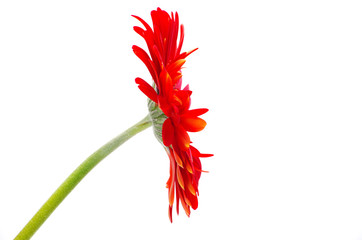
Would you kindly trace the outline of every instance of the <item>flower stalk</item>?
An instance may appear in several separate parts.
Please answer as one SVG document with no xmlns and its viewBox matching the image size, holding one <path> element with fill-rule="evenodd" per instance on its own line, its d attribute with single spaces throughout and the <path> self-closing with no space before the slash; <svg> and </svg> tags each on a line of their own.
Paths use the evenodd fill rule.
<svg viewBox="0 0 362 240">
<path fill-rule="evenodd" d="M 146 129 L 152 125 L 152 120 L 148 114 L 146 117 L 104 145 L 87 158 L 79 167 L 74 170 L 71 174 L 58 188 L 43 205 L 38 211 L 20 232 L 15 238 L 14 240 L 26 240 L 31 238 L 52 213 L 60 204 L 67 196 L 78 184 L 97 164 L 130 138 L 134 136 L 138 133 Z"/>
</svg>

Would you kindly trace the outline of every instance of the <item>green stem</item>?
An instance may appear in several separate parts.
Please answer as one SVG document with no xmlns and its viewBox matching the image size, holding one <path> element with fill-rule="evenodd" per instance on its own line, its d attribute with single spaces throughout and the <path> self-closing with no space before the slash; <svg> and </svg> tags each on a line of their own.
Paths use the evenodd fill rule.
<svg viewBox="0 0 362 240">
<path fill-rule="evenodd" d="M 125 131 L 104 145 L 95 152 L 90 156 L 77 168 L 71 174 L 58 188 L 43 205 L 33 217 L 14 239 L 15 240 L 23 240 L 30 239 L 34 234 L 52 213 L 57 207 L 66 197 L 77 185 L 97 164 L 121 145 L 129 139 L 138 133 L 146 129 L 152 125 L 152 122 L 149 115 L 142 120 Z"/>
</svg>

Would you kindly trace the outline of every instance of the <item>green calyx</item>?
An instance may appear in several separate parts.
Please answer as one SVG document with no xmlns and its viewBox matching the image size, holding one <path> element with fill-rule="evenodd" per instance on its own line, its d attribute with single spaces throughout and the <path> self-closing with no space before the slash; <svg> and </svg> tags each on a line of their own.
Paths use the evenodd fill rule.
<svg viewBox="0 0 362 240">
<path fill-rule="evenodd" d="M 154 134 L 157 140 L 163 145 L 162 132 L 162 127 L 164 122 L 167 118 L 167 117 L 157 105 L 156 103 L 149 99 L 148 100 L 148 104 L 149 114 L 151 118 L 153 127 Z"/>
</svg>

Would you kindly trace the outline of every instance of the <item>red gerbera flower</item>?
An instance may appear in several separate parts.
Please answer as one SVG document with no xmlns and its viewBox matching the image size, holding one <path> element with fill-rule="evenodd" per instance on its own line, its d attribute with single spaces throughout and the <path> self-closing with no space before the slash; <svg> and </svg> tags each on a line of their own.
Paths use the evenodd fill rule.
<svg viewBox="0 0 362 240">
<path fill-rule="evenodd" d="M 133 16 L 142 23 L 145 29 L 135 26 L 134 30 L 145 39 L 149 52 L 149 56 L 144 50 L 137 46 L 133 46 L 133 51 L 142 61 L 148 69 L 154 82 L 153 86 L 149 85 L 147 82 L 140 78 L 136 78 L 136 82 L 140 90 L 150 99 L 149 104 L 149 108 L 153 123 L 155 134 L 158 139 L 164 146 L 170 160 L 170 176 L 167 182 L 168 193 L 169 197 L 169 218 L 172 223 L 172 209 L 174 202 L 174 197 L 176 194 L 176 210 L 179 214 L 179 203 L 180 201 L 188 217 L 190 214 L 190 207 L 197 210 L 198 204 L 198 184 L 202 169 L 200 159 L 202 157 L 209 157 L 213 154 L 202 154 L 194 147 L 190 145 L 191 141 L 188 132 L 197 132 L 203 130 L 207 123 L 202 119 L 199 116 L 207 112 L 206 108 L 190 110 L 190 100 L 191 92 L 188 86 L 181 88 L 182 84 L 182 76 L 181 69 L 186 60 L 186 57 L 197 49 L 187 52 L 181 52 L 184 36 L 184 29 L 183 25 L 179 25 L 179 18 L 177 12 L 170 15 L 159 8 L 155 11 L 151 11 L 151 15 L 153 24 L 153 30 L 141 17 Z"/>
</svg>

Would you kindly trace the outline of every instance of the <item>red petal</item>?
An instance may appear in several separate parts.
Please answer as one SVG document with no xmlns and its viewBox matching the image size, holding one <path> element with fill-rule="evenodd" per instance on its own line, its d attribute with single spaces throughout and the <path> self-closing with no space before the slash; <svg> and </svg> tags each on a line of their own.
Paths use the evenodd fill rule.
<svg viewBox="0 0 362 240">
<path fill-rule="evenodd" d="M 144 38 L 144 33 L 145 33 L 144 29 L 141 28 L 137 26 L 133 26 L 135 27 L 133 28 L 135 32 L 139 34 L 140 36 Z"/>
<path fill-rule="evenodd" d="M 132 49 L 136 55 L 138 57 L 146 64 L 150 58 L 149 57 L 147 53 L 141 48 L 135 45 L 134 46 L 133 44 Z"/>
<path fill-rule="evenodd" d="M 169 32 L 168 43 L 169 44 L 167 54 L 167 58 L 173 60 L 175 57 L 176 50 L 177 44 L 178 30 L 179 32 L 179 25 L 177 21 L 176 23 L 172 13 L 171 27 L 171 31 Z"/>
<path fill-rule="evenodd" d="M 152 34 L 153 32 L 150 26 L 141 18 L 137 16 L 133 15 L 131 15 L 137 19 L 145 26 L 146 30 L 151 32 Z"/>
<path fill-rule="evenodd" d="M 157 71 L 156 73 L 155 67 L 148 54 L 141 48 L 135 45 L 133 45 L 132 48 L 136 56 L 145 64 L 149 71 L 152 77 L 157 84 Z"/>
<path fill-rule="evenodd" d="M 171 77 L 173 80 L 173 84 L 175 89 L 181 89 L 182 81 L 181 82 L 182 74 L 178 73 L 175 74 L 175 75 Z"/>
<path fill-rule="evenodd" d="M 163 95 L 161 96 L 172 95 L 173 86 L 172 84 L 172 80 L 170 76 L 166 70 L 164 68 L 161 72 L 159 80 L 160 82 L 160 94 Z"/>
<path fill-rule="evenodd" d="M 187 187 L 189 191 L 192 195 L 196 196 L 196 192 L 194 187 L 190 181 L 187 183 Z"/>
<path fill-rule="evenodd" d="M 166 146 L 170 146 L 174 141 L 174 133 L 175 135 L 174 127 L 171 122 L 170 118 L 167 118 L 164 122 L 162 128 L 162 134 L 163 144 Z"/>
<path fill-rule="evenodd" d="M 184 115 L 184 116 L 195 117 L 205 114 L 207 111 L 208 113 L 208 109 L 204 108 L 199 108 L 201 109 L 195 109 L 187 111 Z"/>
<path fill-rule="evenodd" d="M 158 96 L 156 92 L 147 82 L 140 78 L 136 78 L 135 82 L 138 84 L 139 84 L 139 89 L 149 98 L 153 101 L 157 103 L 158 101 Z"/>
<path fill-rule="evenodd" d="M 192 91 L 186 90 L 179 90 L 178 92 L 177 90 L 177 95 L 179 99 L 180 99 L 182 103 L 182 107 L 180 108 L 180 112 L 183 113 L 183 112 L 187 112 L 191 104 L 191 99 L 190 97 L 192 93 Z"/>
<path fill-rule="evenodd" d="M 199 158 L 200 157 L 204 157 L 202 158 L 211 157 L 215 155 L 213 154 L 200 154 Z"/>
<path fill-rule="evenodd" d="M 171 187 L 169 189 L 169 205 L 172 206 L 173 206 L 174 198 L 174 183 L 172 180 Z"/>
<path fill-rule="evenodd" d="M 189 173 L 193 174 L 192 166 L 190 165 L 188 161 L 186 161 L 186 169 Z"/>
<path fill-rule="evenodd" d="M 183 167 L 183 163 L 181 159 L 175 151 L 173 151 L 175 160 L 179 167 L 180 166 L 182 169 Z"/>
<path fill-rule="evenodd" d="M 154 46 L 153 44 L 152 51 L 154 54 L 156 58 L 152 60 L 156 61 L 156 59 L 158 63 L 160 68 L 162 69 L 164 68 L 163 63 L 163 59 L 159 50 L 157 46 L 155 45 Z"/>
<path fill-rule="evenodd" d="M 190 146 L 190 150 L 191 150 L 193 156 L 196 157 L 211 157 L 215 155 L 212 154 L 204 154 L 199 152 L 198 149 L 194 148 L 196 147 Z"/>
<path fill-rule="evenodd" d="M 168 13 L 165 11 L 159 8 L 156 10 L 151 11 L 151 16 L 154 28 L 155 28 L 155 26 L 161 27 L 160 28 L 162 36 L 163 37 L 167 37 L 169 28 L 170 17 Z"/>
<path fill-rule="evenodd" d="M 168 214 L 171 224 L 172 222 L 172 206 L 169 206 Z"/>
<path fill-rule="evenodd" d="M 196 132 L 200 131 L 204 129 L 206 125 L 206 122 L 202 119 L 198 117 L 181 117 L 181 123 L 183 127 L 184 127 L 186 131 L 192 132 Z"/>
<path fill-rule="evenodd" d="M 190 139 L 188 134 L 184 128 L 180 125 L 179 124 L 176 128 L 176 133 L 177 139 L 176 137 L 177 144 L 181 149 L 182 150 L 187 150 L 189 148 L 190 144 Z"/>
<path fill-rule="evenodd" d="M 185 192 L 185 195 L 188 200 L 188 205 L 192 207 L 195 211 L 198 207 L 198 200 L 196 195 L 192 195 L 188 192 Z"/>
<path fill-rule="evenodd" d="M 183 43 L 184 37 L 184 27 L 181 23 L 180 30 L 180 38 L 177 50 L 176 51 L 176 56 L 180 54 Z"/>
<path fill-rule="evenodd" d="M 185 189 L 184 186 L 185 185 L 184 182 L 180 169 L 179 165 L 178 167 L 177 165 L 176 177 L 177 175 L 177 180 L 180 186 L 183 190 Z"/>
<path fill-rule="evenodd" d="M 176 189 L 176 212 L 178 216 L 179 214 L 179 202 L 180 196 L 177 184 L 175 187 Z"/>
<path fill-rule="evenodd" d="M 178 193 L 179 191 L 180 198 L 179 198 L 182 205 L 184 209 L 187 216 L 189 217 L 190 215 L 190 207 L 187 205 L 185 199 L 186 201 L 186 198 L 184 194 L 185 193 L 178 189 L 177 187 Z"/>
<path fill-rule="evenodd" d="M 169 197 L 169 204 L 172 208 L 174 201 L 175 183 L 175 173 L 176 175 L 175 161 L 173 158 L 174 152 L 172 149 L 168 148 L 166 148 L 166 151 L 169 156 L 170 160 L 170 176 L 167 182 L 168 193 Z"/>
<path fill-rule="evenodd" d="M 181 54 L 176 58 L 178 59 L 184 59 L 185 58 L 192 53 L 197 50 L 199 49 L 197 48 L 194 49 L 188 52 L 185 52 Z"/>
<path fill-rule="evenodd" d="M 179 71 L 183 65 L 186 61 L 185 59 L 180 59 L 176 61 L 171 64 L 167 67 L 168 72 L 170 72 L 171 73 L 175 71 Z"/>
</svg>

